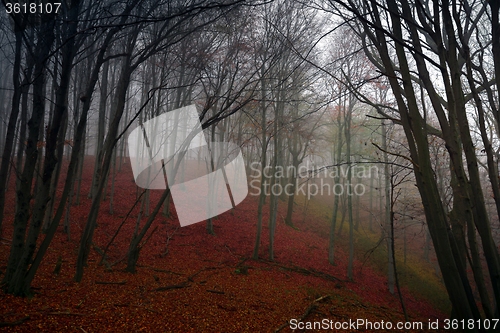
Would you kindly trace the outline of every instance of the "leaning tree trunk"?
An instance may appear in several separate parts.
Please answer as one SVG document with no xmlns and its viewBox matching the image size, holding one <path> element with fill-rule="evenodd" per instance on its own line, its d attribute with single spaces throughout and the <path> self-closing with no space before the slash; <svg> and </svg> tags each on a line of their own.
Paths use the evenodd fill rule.
<svg viewBox="0 0 500 333">
<path fill-rule="evenodd" d="M 113 118 L 109 125 L 107 137 L 104 146 L 104 157 L 102 162 L 99 166 L 99 175 L 102 175 L 98 180 L 98 187 L 94 197 L 92 199 L 92 203 L 86 225 L 81 238 L 77 261 L 77 268 L 75 276 L 75 281 L 80 282 L 83 276 L 83 269 L 86 264 L 97 220 L 97 216 L 100 206 L 104 188 L 106 184 L 106 176 L 110 167 L 120 121 L 124 110 L 126 97 L 133 69 L 130 65 L 131 63 L 131 54 L 129 53 L 125 59 L 121 74 L 116 91 L 115 102 L 115 108 L 113 114 Z"/>
<path fill-rule="evenodd" d="M 104 138 L 105 134 L 106 114 L 107 108 L 108 78 L 110 62 L 108 60 L 104 65 L 102 74 L 101 78 L 98 121 L 97 127 L 98 131 L 97 136 L 96 150 L 94 155 L 95 159 L 94 168 L 94 173 L 92 179 L 91 191 L 89 193 L 89 198 L 92 198 L 95 194 L 97 187 L 99 164 L 102 160 Z"/>
<path fill-rule="evenodd" d="M 457 304 L 456 310 L 458 318 L 470 318 L 479 319 L 480 315 L 467 282 L 464 269 L 455 256 L 456 248 L 448 235 L 448 219 L 442 203 L 430 160 L 429 148 L 425 121 L 422 117 L 415 94 L 412 77 L 404 45 L 394 42 L 395 52 L 397 57 L 399 78 L 396 74 L 387 43 L 387 37 L 383 30 L 375 29 L 369 37 L 377 48 L 379 52 L 380 58 L 397 104 L 402 126 L 406 136 L 414 169 L 417 185 L 423 205 L 429 229 L 434 245 L 446 288 L 452 304 Z M 389 39 L 395 38 L 403 41 L 402 23 L 397 2 L 393 0 L 387 0 L 388 14 L 393 31 Z M 373 23 L 377 28 L 383 26 L 378 5 L 371 6 Z M 418 66 L 422 65 L 420 54 L 414 54 Z M 420 39 L 413 38 L 414 45 L 419 48 Z M 405 12 L 405 20 L 411 20 L 410 13 Z M 363 21 L 364 28 L 370 31 L 371 27 Z M 410 25 L 409 29 L 417 31 L 415 27 Z"/>
<path fill-rule="evenodd" d="M 63 214 L 64 210 L 66 204 L 71 205 L 68 199 L 73 188 L 77 173 L 81 170 L 83 165 L 85 137 L 88 115 L 91 105 L 91 98 L 86 98 L 84 101 L 80 118 L 75 131 L 74 144 L 70 162 L 68 168 L 65 183 L 59 204 L 54 217 L 48 228 L 45 238 L 41 244 L 32 264 L 29 269 L 26 279 L 26 284 L 29 285 L 33 279 L 40 264 L 56 232 Z M 97 59 L 88 84 L 85 92 L 87 96 L 91 96 L 97 83 L 99 72 L 104 60 L 106 48 L 104 46 L 98 54 Z M 119 29 L 115 29 L 108 33 L 103 45 L 108 45 L 114 35 Z M 69 230 L 67 232 L 69 236 Z"/>
<path fill-rule="evenodd" d="M 127 266 L 125 270 L 128 272 L 135 273 L 136 271 L 136 266 L 140 251 L 143 245 L 141 242 L 149 229 L 158 213 L 161 209 L 165 201 L 170 194 L 170 188 L 167 188 L 163 193 L 161 197 L 153 211 L 148 218 L 146 223 L 141 230 L 139 234 L 135 233 L 132 239 L 129 247 L 128 254 Z"/>
<path fill-rule="evenodd" d="M 46 212 L 47 204 L 50 198 L 50 189 L 53 182 L 57 183 L 59 172 L 54 173 L 54 171 L 62 162 L 64 143 L 67 121 L 67 103 L 73 60 L 76 53 L 74 48 L 77 25 L 76 19 L 79 11 L 80 0 L 73 0 L 70 5 L 69 24 L 67 32 L 67 41 L 62 50 L 61 70 L 60 81 L 56 89 L 54 114 L 50 124 L 46 141 L 44 168 L 39 191 L 36 195 L 33 209 L 32 218 L 26 242 L 11 281 L 8 288 L 10 293 L 28 295 L 32 278 L 28 275 L 28 270 L 32 264 L 35 251 L 43 220 Z M 46 39 L 41 39 L 45 43 L 43 53 L 45 62 L 55 38 L 54 31 L 54 27 L 51 23 Z M 36 110 L 42 113 L 42 119 L 44 115 L 43 82 L 43 75 L 40 87 L 34 86 L 34 90 L 39 89 L 41 90 L 34 95 L 34 106 L 41 102 L 40 110 Z M 59 153 L 56 157 L 56 152 L 59 144 Z M 37 94 L 43 95 L 37 98 Z"/>
</svg>

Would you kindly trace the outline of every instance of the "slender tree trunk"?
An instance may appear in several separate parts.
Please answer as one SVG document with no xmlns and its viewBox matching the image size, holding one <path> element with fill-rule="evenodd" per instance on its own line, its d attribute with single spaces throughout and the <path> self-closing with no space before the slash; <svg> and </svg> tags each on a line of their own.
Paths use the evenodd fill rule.
<svg viewBox="0 0 500 333">
<path fill-rule="evenodd" d="M 108 171 L 111 158 L 111 153 L 115 143 L 118 128 L 123 111 L 132 72 L 132 68 L 130 68 L 131 54 L 129 53 L 125 59 L 125 65 L 122 71 L 122 75 L 118 84 L 116 92 L 116 104 L 112 122 L 111 122 L 104 148 L 106 153 L 104 156 L 103 167 L 103 172 Z M 75 281 L 80 282 L 83 276 L 83 267 L 86 263 L 89 252 L 98 211 L 100 206 L 100 197 L 105 183 L 101 181 L 95 198 L 93 198 L 91 209 L 87 221 L 80 243 L 79 251 L 77 259 L 77 270 L 75 276 Z M 120 29 L 120 25 L 109 31 L 99 53 L 98 59 L 90 80 L 89 87 L 82 114 L 86 114 L 90 108 L 90 98 L 97 82 L 100 68 L 103 63 L 104 55 L 109 44 L 114 36 Z M 123 10 L 121 24 L 125 23 L 130 12 L 138 2 L 134 1 Z M 82 122 L 81 131 L 83 136 L 86 128 L 86 122 Z M 67 182 L 65 189 L 70 187 Z M 83 148 L 82 152 L 86 151 Z"/>
<path fill-rule="evenodd" d="M 266 87 L 264 75 L 265 75 L 265 70 L 263 65 L 261 71 L 261 128 L 262 132 L 261 137 L 261 172 L 260 189 L 258 207 L 257 213 L 258 217 L 255 243 L 253 253 L 253 259 L 258 259 L 259 249 L 261 236 L 262 232 L 263 212 L 263 208 L 265 201 L 266 194 L 265 191 L 266 178 L 265 169 L 267 161 L 266 155 L 267 153 L 267 140 L 266 129 L 267 125 L 266 116 Z"/>
<path fill-rule="evenodd" d="M 99 164 L 102 160 L 103 152 L 103 148 L 105 132 L 106 119 L 107 107 L 108 83 L 109 69 L 110 63 L 108 60 L 103 67 L 103 72 L 101 78 L 100 92 L 98 120 L 97 129 L 96 144 L 94 168 L 94 174 L 93 174 L 91 190 L 89 193 L 89 198 L 92 198 L 95 194 L 97 187 Z"/>
<path fill-rule="evenodd" d="M 471 255 L 471 266 L 475 281 L 476 281 L 477 290 L 480 296 L 482 306 L 487 319 L 488 318 L 492 319 L 496 317 L 494 317 L 494 310 L 493 310 L 485 283 L 480 256 L 476 239 L 476 230 L 473 225 L 471 221 L 468 221 L 467 228 L 467 232 L 469 247 Z"/>
<path fill-rule="evenodd" d="M 114 197 L 115 187 L 116 169 L 116 165 L 117 153 L 118 147 L 115 148 L 117 149 L 114 149 L 111 174 L 111 186 L 110 193 L 109 208 L 109 212 L 112 216 L 114 213 Z"/>
<path fill-rule="evenodd" d="M 170 194 L 170 188 L 167 188 L 163 193 L 160 199 L 149 217 L 146 223 L 141 230 L 139 234 L 134 235 L 129 248 L 127 266 L 125 270 L 128 272 L 135 273 L 136 271 L 136 266 L 140 251 L 142 248 L 141 242 L 154 220 L 158 213 L 161 209 L 163 203 Z"/>
<path fill-rule="evenodd" d="M 457 304 L 457 314 L 459 318 L 467 318 L 480 319 L 479 312 L 464 278 L 463 271 L 455 256 L 455 248 L 448 235 L 448 224 L 447 217 L 442 204 L 430 160 L 426 126 L 422 118 L 413 87 L 412 79 L 406 52 L 404 46 L 398 43 L 394 43 L 401 78 L 398 79 L 390 56 L 385 33 L 381 30 L 375 30 L 372 40 L 379 51 L 380 58 L 398 106 L 402 126 L 406 136 L 415 173 L 415 177 L 422 201 L 430 232 L 434 245 L 445 284 L 452 304 Z M 387 0 L 388 11 L 391 23 L 393 38 L 403 39 L 401 16 L 399 14 L 398 5 L 395 0 Z M 372 6 L 374 22 L 378 26 L 382 26 L 378 5 Z M 419 43 L 420 39 L 413 39 L 413 43 Z M 412 25 L 409 29 L 417 29 Z"/>
<path fill-rule="evenodd" d="M 109 125 L 107 137 L 104 146 L 104 157 L 102 162 L 99 166 L 99 174 L 103 176 L 98 179 L 98 187 L 90 209 L 86 225 L 81 238 L 77 262 L 77 268 L 75 276 L 75 281 L 80 282 L 83 276 L 83 269 L 86 264 L 96 224 L 97 217 L 106 181 L 105 175 L 108 173 L 112 157 L 113 150 L 116 143 L 116 138 L 121 117 L 124 110 L 126 97 L 133 69 L 130 65 L 131 63 L 131 54 L 129 53 L 125 58 L 120 79 L 119 78 L 115 99 L 115 108 L 113 114 L 113 118 Z"/>
<path fill-rule="evenodd" d="M 369 230 L 370 232 L 374 232 L 373 227 L 373 218 L 374 214 L 373 210 L 374 184 L 374 175 L 373 175 L 370 170 L 370 183 L 369 188 L 370 186 L 369 201 Z"/>
<path fill-rule="evenodd" d="M 9 292 L 17 294 L 29 294 L 30 285 L 39 263 L 32 260 L 36 248 L 37 242 L 49 199 L 51 186 L 57 183 L 64 150 L 64 145 L 67 122 L 67 107 L 69 87 L 74 56 L 76 52 L 74 51 L 75 38 L 80 1 L 74 0 L 70 3 L 69 14 L 70 18 L 67 31 L 67 42 L 62 48 L 61 70 L 60 81 L 55 92 L 55 102 L 52 119 L 48 127 L 46 142 L 44 168 L 40 186 L 40 191 L 36 194 L 32 218 L 25 246 L 21 255 L 12 279 L 16 283 L 9 283 Z M 42 67 L 44 65 L 55 38 L 53 18 L 49 22 L 46 35 L 42 40 L 44 44 L 41 51 L 43 55 Z M 40 88 L 43 95 L 43 69 L 41 73 L 41 79 L 40 86 L 34 85 L 33 115 L 39 112 L 44 116 L 44 101 L 43 96 L 38 96 Z M 36 113 L 35 108 L 38 103 L 42 103 Z"/>
<path fill-rule="evenodd" d="M 29 285 L 33 279 L 38 268 L 54 236 L 63 213 L 65 205 L 68 200 L 69 194 L 73 186 L 74 181 L 74 177 L 79 166 L 81 166 L 80 162 L 83 158 L 82 154 L 84 150 L 85 133 L 87 117 L 88 112 L 90 108 L 90 97 L 84 103 L 82 113 L 75 132 L 75 136 L 73 150 L 68 168 L 67 176 L 60 202 L 53 220 L 49 227 L 47 234 L 42 243 L 30 267 L 26 277 L 26 285 Z M 96 84 L 100 66 L 105 52 L 101 52 L 96 63 L 96 68 L 94 68 L 93 75 L 90 81 L 86 92 L 88 97 L 90 96 Z"/>
<path fill-rule="evenodd" d="M 330 265 L 335 265 L 334 255 L 335 249 L 335 232 L 338 213 L 339 204 L 340 196 L 340 192 L 337 196 L 336 188 L 337 184 L 341 184 L 340 182 L 339 173 L 341 161 L 342 151 L 342 143 L 343 123 L 341 120 L 341 114 L 339 111 L 337 125 L 338 123 L 338 132 L 336 154 L 335 164 L 336 164 L 337 171 L 333 180 L 333 184 L 334 202 L 331 222 L 330 226 L 329 241 L 329 245 L 328 256 Z"/>
<path fill-rule="evenodd" d="M 295 197 L 296 187 L 298 179 L 296 173 L 298 169 L 299 164 L 296 160 L 296 157 L 292 157 L 293 161 L 292 163 L 294 174 L 290 178 L 289 183 L 285 186 L 284 191 L 289 192 L 286 193 L 288 198 L 287 207 L 287 214 L 285 220 L 285 224 L 293 227 L 293 213 L 295 202 Z M 292 190 L 288 190 L 289 187 Z"/>
<path fill-rule="evenodd" d="M 394 294 L 395 274 L 394 268 L 395 262 L 394 264 L 393 241 L 394 241 L 390 233 L 392 225 L 391 218 L 391 180 L 390 169 L 387 151 L 387 130 L 385 120 L 382 120 L 382 144 L 384 164 L 384 177 L 385 201 L 384 230 L 383 232 L 386 239 L 387 248 L 388 268 L 388 287 L 391 294 Z"/>
<path fill-rule="evenodd" d="M 18 143 L 16 165 L 16 170 L 20 171 L 23 167 L 24 153 L 26 146 L 25 142 L 27 138 L 26 137 L 28 119 L 29 99 L 28 101 L 30 85 L 29 86 L 28 82 L 31 78 L 32 72 L 34 67 L 34 63 L 28 67 L 26 77 L 23 82 L 21 102 L 21 116 L 19 128 L 18 133 Z M 18 178 L 16 182 L 16 190 L 20 188 L 21 184 L 21 179 Z"/>
<path fill-rule="evenodd" d="M 48 206 L 45 213 L 43 230 L 46 231 L 51 221 L 53 216 L 53 212 L 56 198 L 56 191 L 59 179 L 62 166 L 64 151 L 66 134 L 68 123 L 68 115 L 66 110 L 62 122 L 61 127 L 61 131 L 60 135 L 57 140 L 57 154 L 56 159 L 57 163 L 55 168 L 55 172 L 53 173 L 50 185 L 49 194 L 49 200 Z M 67 95 L 66 97 L 66 104 L 67 102 Z"/>
<path fill-rule="evenodd" d="M 87 127 L 86 125 L 83 130 L 82 147 L 78 161 L 77 177 L 77 184 L 75 192 L 75 205 L 80 205 L 81 191 L 81 186 L 83 175 L 83 171 L 85 160 L 86 155 L 85 153 L 86 149 Z"/>
<path fill-rule="evenodd" d="M 348 169 L 347 178 L 347 204 L 349 227 L 349 258 L 347 272 L 348 279 L 352 281 L 353 279 L 354 250 L 354 229 L 353 216 L 352 197 L 354 194 L 352 183 L 352 176 L 351 153 L 351 121 L 353 105 L 351 101 L 345 111 L 345 127 L 344 131 L 346 140 L 346 161 Z"/>
<path fill-rule="evenodd" d="M 0 167 L 0 236 L 2 233 L 2 224 L 4 216 L 5 197 L 6 193 L 4 189 L 7 189 L 7 177 L 13 150 L 17 120 L 19 114 L 22 91 L 20 79 L 20 72 L 22 52 L 22 42 L 23 28 L 16 25 L 15 38 L 15 49 L 13 69 L 13 87 L 12 106 L 7 127 L 7 132 L 4 143 L 4 147 Z"/>
<path fill-rule="evenodd" d="M 278 184 L 279 186 L 279 180 L 276 175 L 277 175 L 277 167 L 279 164 L 279 142 L 278 138 L 279 136 L 278 129 L 279 109 L 280 107 L 278 104 L 275 111 L 274 128 L 274 135 L 273 139 L 274 143 L 273 152 L 272 175 L 270 185 L 270 200 L 269 229 L 269 260 L 274 261 L 274 239 L 277 216 L 278 202 L 278 195 L 274 194 L 275 185 Z M 283 102 L 278 102 L 280 104 Z"/>
<path fill-rule="evenodd" d="M 390 251 L 392 255 L 393 260 L 392 261 L 394 277 L 394 282 L 396 287 L 398 291 L 398 295 L 402 309 L 405 318 L 405 322 L 409 320 L 400 286 L 397 271 L 396 260 L 394 260 L 395 256 L 395 247 L 394 242 L 395 244 L 394 225 L 394 213 L 393 209 L 394 197 L 394 192 L 393 194 L 394 187 L 391 180 L 391 199 L 390 218 L 389 216 L 390 224 L 390 230 L 391 246 Z"/>
</svg>

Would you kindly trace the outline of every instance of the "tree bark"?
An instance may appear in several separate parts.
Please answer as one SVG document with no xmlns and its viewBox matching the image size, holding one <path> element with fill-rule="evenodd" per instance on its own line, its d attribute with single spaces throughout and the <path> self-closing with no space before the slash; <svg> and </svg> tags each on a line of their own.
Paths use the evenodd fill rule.
<svg viewBox="0 0 500 333">
<path fill-rule="evenodd" d="M 25 243 L 25 237 L 27 228 L 27 224 L 30 216 L 30 202 L 32 194 L 31 186 L 38 157 L 38 151 L 37 144 L 41 121 L 45 113 L 45 94 L 44 90 L 46 66 L 49 53 L 55 38 L 54 31 L 54 20 L 52 16 L 47 15 L 42 17 L 42 22 L 48 26 L 38 32 L 38 41 L 35 53 L 35 66 L 33 86 L 33 107 L 31 119 L 28 123 L 29 133 L 26 149 L 26 161 L 21 175 L 20 176 L 21 181 L 20 186 L 17 191 L 17 200 L 13 238 L 6 273 L 3 280 L 7 285 L 8 293 L 23 294 L 22 290 L 18 286 L 18 281 L 14 280 L 15 274 L 19 275 L 18 264 L 23 271 L 23 259 L 25 251 L 31 251 L 24 246 L 34 247 L 37 244 Z M 43 209 L 46 203 L 40 200 L 36 200 L 34 212 Z M 29 242 L 34 237 L 30 235 Z"/>
</svg>

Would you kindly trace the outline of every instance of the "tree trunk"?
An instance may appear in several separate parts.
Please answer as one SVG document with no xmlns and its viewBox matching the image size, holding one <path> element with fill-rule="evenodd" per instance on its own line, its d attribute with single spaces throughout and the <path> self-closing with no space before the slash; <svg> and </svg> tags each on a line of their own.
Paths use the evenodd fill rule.
<svg viewBox="0 0 500 333">
<path fill-rule="evenodd" d="M 351 153 L 351 122 L 352 112 L 354 105 L 350 100 L 349 104 L 345 110 L 345 126 L 344 131 L 346 142 L 346 163 L 348 168 L 347 177 L 347 208 L 348 212 L 349 234 L 349 258 L 347 272 L 348 279 L 352 281 L 353 279 L 354 250 L 354 230 L 352 202 L 352 197 L 354 194 L 352 183 L 352 176 Z"/>
<path fill-rule="evenodd" d="M 20 79 L 20 72 L 22 52 L 23 31 L 24 27 L 18 27 L 16 23 L 15 40 L 15 49 L 13 69 L 13 85 L 12 106 L 7 127 L 7 132 L 4 143 L 4 147 L 0 167 L 0 237 L 2 234 L 2 224 L 4 216 L 5 197 L 6 193 L 5 189 L 7 188 L 7 177 L 12 155 L 12 152 L 14 148 L 14 143 L 17 120 L 19 114 L 22 91 Z"/>
<path fill-rule="evenodd" d="M 109 125 L 107 137 L 104 146 L 104 157 L 102 162 L 99 166 L 99 175 L 102 175 L 98 180 L 98 188 L 92 200 L 92 204 L 84 231 L 82 234 L 77 261 L 77 268 L 75 276 L 75 281 L 80 282 L 83 276 L 83 271 L 89 253 L 94 231 L 96 226 L 97 216 L 99 209 L 106 180 L 105 175 L 108 173 L 111 162 L 120 120 L 125 106 L 125 100 L 131 77 L 132 71 L 133 70 L 130 66 L 131 58 L 130 52 L 125 59 L 121 74 L 116 91 L 115 104 L 115 108 L 113 114 L 113 118 Z"/>
<path fill-rule="evenodd" d="M 395 274 L 394 268 L 395 266 L 394 260 L 393 245 L 394 238 L 392 237 L 390 232 L 392 227 L 391 214 L 391 179 L 389 163 L 387 149 L 387 130 L 386 125 L 384 120 L 382 120 L 382 144 L 384 164 L 384 175 L 385 209 L 384 220 L 385 220 L 383 233 L 386 239 L 387 250 L 388 266 L 388 287 L 391 294 L 394 294 Z"/>
<path fill-rule="evenodd" d="M 335 162 L 337 171 L 333 180 L 333 186 L 334 202 L 331 222 L 330 226 L 329 241 L 329 245 L 328 256 L 330 265 L 335 265 L 334 255 L 335 247 L 335 231 L 338 213 L 340 194 L 336 195 L 335 186 L 340 183 L 339 172 L 338 172 L 341 166 L 342 146 L 342 136 L 344 123 L 341 120 L 341 113 L 339 112 L 337 121 L 338 127 L 338 132 L 336 154 Z"/>
<path fill-rule="evenodd" d="M 97 189 L 98 176 L 97 173 L 99 169 L 99 164 L 102 160 L 103 154 L 103 148 L 105 132 L 106 119 L 107 107 L 108 83 L 109 69 L 110 63 L 108 60 L 104 65 L 102 74 L 101 79 L 100 91 L 99 108 L 97 130 L 98 130 L 96 138 L 97 140 L 96 145 L 96 149 L 94 155 L 95 156 L 94 171 L 92 182 L 91 190 L 89 193 L 89 198 L 94 197 Z"/>
<path fill-rule="evenodd" d="M 265 70 L 263 65 L 261 71 L 261 106 L 260 104 L 261 112 L 261 128 L 262 132 L 261 137 L 261 172 L 260 189 L 258 207 L 257 213 L 258 217 L 255 243 L 253 253 L 253 259 L 258 259 L 259 249 L 262 230 L 263 214 L 263 208 L 265 201 L 266 194 L 265 191 L 266 178 L 265 169 L 267 161 L 266 155 L 267 153 L 267 140 L 266 129 L 267 125 L 266 118 L 266 88 L 264 74 L 265 76 Z"/>
<path fill-rule="evenodd" d="M 161 208 L 164 202 L 170 194 L 170 188 L 167 188 L 163 193 L 160 199 L 148 219 L 146 223 L 141 230 L 139 234 L 135 233 L 130 244 L 129 248 L 127 266 L 125 270 L 128 272 L 135 273 L 136 271 L 136 266 L 140 251 L 143 247 L 140 244 L 146 233 L 150 227 Z"/>
<path fill-rule="evenodd" d="M 47 26 L 45 29 L 38 32 L 38 44 L 35 53 L 36 60 L 35 71 L 35 78 L 33 82 L 33 107 L 31 119 L 28 124 L 29 130 L 29 134 L 26 149 L 26 160 L 21 176 L 21 183 L 17 193 L 17 200 L 14 230 L 12 244 L 7 267 L 3 282 L 7 284 L 7 292 L 17 294 L 23 294 L 22 284 L 24 283 L 20 272 L 25 270 L 28 263 L 26 259 L 26 253 L 32 252 L 36 243 L 31 243 L 33 237 L 36 232 L 37 224 L 33 225 L 33 229 L 28 236 L 29 243 L 25 244 L 25 237 L 30 213 L 31 187 L 38 156 L 38 151 L 37 144 L 41 121 L 45 113 L 45 95 L 44 90 L 47 59 L 55 37 L 54 32 L 54 21 L 52 17 L 48 15 L 43 17 L 44 22 Z M 46 201 L 36 200 L 34 212 L 36 213 L 45 208 Z M 15 276 L 20 280 L 14 280 Z M 26 249 L 27 244 L 30 248 Z M 42 222 L 34 220 L 37 223 Z"/>
</svg>

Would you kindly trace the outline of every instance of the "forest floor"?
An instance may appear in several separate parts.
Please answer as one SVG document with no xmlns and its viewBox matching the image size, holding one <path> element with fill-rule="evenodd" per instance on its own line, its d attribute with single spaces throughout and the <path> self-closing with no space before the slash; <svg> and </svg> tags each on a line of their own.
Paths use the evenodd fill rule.
<svg viewBox="0 0 500 333">
<path fill-rule="evenodd" d="M 180 228 L 173 210 L 171 218 L 157 217 L 148 234 L 147 244 L 142 249 L 135 274 L 125 272 L 127 250 L 136 222 L 139 208 L 134 209 L 109 248 L 106 258 L 107 265 L 100 264 L 101 255 L 136 200 L 136 188 L 129 165 L 125 164 L 116 178 L 113 216 L 109 212 L 109 199 L 103 202 L 94 239 L 94 247 L 90 254 L 83 279 L 79 284 L 73 280 L 80 233 L 84 227 L 91 202 L 86 196 L 91 180 L 92 160 L 88 159 L 83 177 L 81 205 L 71 207 L 71 239 L 64 233 L 61 227 L 53 241 L 32 285 L 34 294 L 33 298 L 19 298 L 0 292 L 0 330 L 18 332 L 291 332 L 294 327 L 286 323 L 293 319 L 309 322 L 327 320 L 332 325 L 364 319 L 375 324 L 405 321 L 398 295 L 387 291 L 387 277 L 360 255 L 354 263 L 354 280 L 349 282 L 346 275 L 348 259 L 346 239 L 341 239 L 336 248 L 336 266 L 329 265 L 327 257 L 328 235 L 328 219 L 313 209 L 303 218 L 301 207 L 297 206 L 295 228 L 284 225 L 285 203 L 280 202 L 275 242 L 275 261 L 268 261 L 268 205 L 265 210 L 259 261 L 251 259 L 255 239 L 257 216 L 257 197 L 249 196 L 233 211 L 227 212 L 213 219 L 215 235 L 207 234 L 205 222 Z M 424 331 L 428 331 L 428 321 L 442 323 L 447 316 L 418 293 L 403 287 L 402 292 L 410 322 L 423 322 Z M 10 245 L 14 208 L 14 191 L 9 189 L 5 225 L 0 245 L 0 272 L 5 271 Z M 152 191 L 151 206 L 155 205 L 161 191 Z M 351 326 L 347 329 L 323 331 L 357 332 Z M 364 326 L 358 331 L 371 331 Z M 58 262 L 62 263 L 59 270 L 55 269 Z"/>
</svg>

